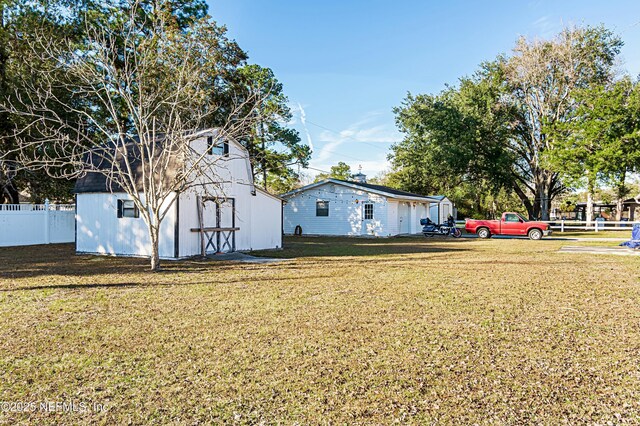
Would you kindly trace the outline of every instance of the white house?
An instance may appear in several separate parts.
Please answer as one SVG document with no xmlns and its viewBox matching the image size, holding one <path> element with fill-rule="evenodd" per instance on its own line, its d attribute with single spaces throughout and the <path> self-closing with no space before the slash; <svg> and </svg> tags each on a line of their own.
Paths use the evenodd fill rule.
<svg viewBox="0 0 640 426">
<path fill-rule="evenodd" d="M 319 235 L 339 235 L 354 236 L 363 235 L 384 237 L 402 234 L 418 233 L 422 230 L 419 220 L 428 216 L 430 203 L 437 202 L 431 198 L 379 185 L 367 184 L 363 174 L 358 181 L 347 181 L 335 179 L 324 180 L 281 195 L 286 201 L 284 209 L 284 234 L 295 234 L 296 228 L 304 234 Z"/>
<path fill-rule="evenodd" d="M 455 207 L 452 201 L 443 195 L 430 195 L 429 198 L 436 200 L 430 207 L 429 217 L 433 222 L 438 223 L 445 223 L 449 215 L 451 215 L 456 219 L 456 214 Z"/>
<path fill-rule="evenodd" d="M 159 248 L 160 257 L 164 259 L 183 258 L 201 254 L 202 245 L 198 205 L 202 205 L 202 227 L 209 229 L 204 239 L 207 253 L 282 248 L 282 199 L 255 187 L 247 150 L 235 140 L 230 139 L 208 148 L 216 130 L 208 130 L 200 133 L 192 146 L 210 149 L 209 155 L 217 155 L 221 157 L 215 164 L 218 169 L 215 174 L 223 181 L 224 196 L 210 198 L 211 191 L 196 187 L 175 195 L 174 201 L 161 225 Z M 91 173 L 76 182 L 76 252 L 81 253 L 138 256 L 150 256 L 151 250 L 147 227 L 129 196 L 118 187 L 109 187 L 103 174 Z M 219 232 L 213 229 L 226 229 Z"/>
</svg>

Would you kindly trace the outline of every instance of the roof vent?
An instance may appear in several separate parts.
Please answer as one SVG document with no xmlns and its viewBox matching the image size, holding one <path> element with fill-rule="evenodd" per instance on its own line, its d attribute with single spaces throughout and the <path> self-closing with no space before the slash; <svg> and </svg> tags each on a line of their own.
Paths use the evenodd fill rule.
<svg viewBox="0 0 640 426">
<path fill-rule="evenodd" d="M 357 182 L 358 183 L 366 183 L 366 175 L 362 173 L 362 166 L 360 165 L 358 169 L 358 173 L 353 175 L 352 176 L 353 181 Z"/>
<path fill-rule="evenodd" d="M 366 175 L 362 173 L 359 172 L 359 173 L 353 175 L 352 177 L 353 181 L 360 183 L 366 183 Z"/>
</svg>

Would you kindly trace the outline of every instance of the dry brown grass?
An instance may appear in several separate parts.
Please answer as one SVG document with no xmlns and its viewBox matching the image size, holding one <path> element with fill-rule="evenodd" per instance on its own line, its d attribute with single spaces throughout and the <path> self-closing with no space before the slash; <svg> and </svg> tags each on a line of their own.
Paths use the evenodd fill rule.
<svg viewBox="0 0 640 426">
<path fill-rule="evenodd" d="M 284 263 L 263 265 L 188 261 L 165 264 L 164 273 L 146 273 L 147 261 L 73 255 L 71 246 L 59 246 L 0 249 L 0 401 L 76 401 L 105 404 L 104 413 L 0 412 L 0 423 L 103 424 L 285 423 L 318 424 L 442 423 L 555 424 L 640 422 L 640 287 L 638 277 L 639 258 L 554 253 L 564 242 L 554 241 L 397 238 L 393 239 L 289 238 L 286 250 L 261 254 L 293 259 Z"/>
</svg>

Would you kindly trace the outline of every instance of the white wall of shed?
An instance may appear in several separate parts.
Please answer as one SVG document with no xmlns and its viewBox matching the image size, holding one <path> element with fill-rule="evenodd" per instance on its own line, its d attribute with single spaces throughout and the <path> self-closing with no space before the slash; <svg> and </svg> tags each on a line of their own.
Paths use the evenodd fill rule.
<svg viewBox="0 0 640 426">
<path fill-rule="evenodd" d="M 282 201 L 265 194 L 260 191 L 256 191 L 256 195 L 251 200 L 251 217 L 250 248 L 254 250 L 278 248 L 282 248 L 282 216 L 283 212 Z"/>
<path fill-rule="evenodd" d="M 76 252 L 116 255 L 150 256 L 152 251 L 148 228 L 142 217 L 136 218 L 117 218 L 117 208 L 118 200 L 131 200 L 130 196 L 124 193 L 83 193 L 77 194 L 76 203 Z M 160 227 L 159 252 L 161 258 L 174 258 L 175 205 L 170 207 Z"/>
</svg>

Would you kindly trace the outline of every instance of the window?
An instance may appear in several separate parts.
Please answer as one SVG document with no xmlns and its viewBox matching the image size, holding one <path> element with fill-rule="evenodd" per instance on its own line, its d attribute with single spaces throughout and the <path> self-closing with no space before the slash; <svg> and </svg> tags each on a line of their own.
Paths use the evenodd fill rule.
<svg viewBox="0 0 640 426">
<path fill-rule="evenodd" d="M 518 215 L 516 214 L 506 214 L 505 217 L 505 222 L 520 222 L 520 219 Z"/>
<path fill-rule="evenodd" d="M 374 207 L 375 206 L 371 203 L 367 203 L 363 205 L 364 209 L 364 218 L 365 220 L 369 220 L 373 219 Z"/>
<path fill-rule="evenodd" d="M 117 202 L 118 214 L 117 218 L 139 218 L 139 211 L 133 200 L 118 200 Z"/>
<path fill-rule="evenodd" d="M 210 154 L 215 155 L 221 156 L 228 155 L 229 151 L 229 145 L 227 141 L 218 140 L 214 142 L 214 138 L 210 135 L 207 139 L 207 144 Z"/>
<path fill-rule="evenodd" d="M 316 216 L 322 216 L 326 217 L 329 216 L 329 202 L 327 201 L 317 201 L 316 204 Z"/>
</svg>

